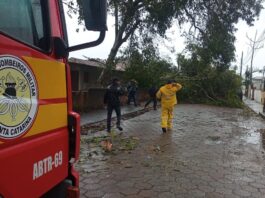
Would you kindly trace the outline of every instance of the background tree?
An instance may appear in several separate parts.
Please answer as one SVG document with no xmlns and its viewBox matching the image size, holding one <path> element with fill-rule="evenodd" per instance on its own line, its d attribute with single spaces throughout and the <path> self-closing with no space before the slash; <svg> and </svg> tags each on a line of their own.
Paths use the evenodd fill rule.
<svg viewBox="0 0 265 198">
<path fill-rule="evenodd" d="M 140 50 L 136 48 L 130 49 L 129 56 L 123 56 L 124 59 L 128 61 L 127 66 L 125 72 L 125 79 L 129 81 L 130 79 L 134 79 L 138 82 L 140 87 L 147 88 L 149 88 L 154 85 L 159 86 L 164 83 L 168 76 L 170 76 L 174 70 L 173 69 L 173 64 L 159 57 L 157 50 L 153 45 L 149 43 L 150 44 L 146 46 L 141 50 Z"/>
<path fill-rule="evenodd" d="M 229 40 L 234 41 L 233 34 L 235 30 L 234 24 L 236 24 L 240 18 L 245 21 L 250 25 L 254 22 L 254 17 L 260 13 L 262 0 L 179 0 L 165 0 L 161 1 L 155 0 L 109 0 L 109 11 L 115 18 L 115 40 L 108 57 L 107 63 L 113 63 L 118 51 L 122 44 L 126 42 L 135 32 L 138 28 L 139 31 L 147 30 L 153 34 L 158 34 L 163 36 L 165 32 L 172 24 L 172 19 L 176 18 L 180 25 L 188 21 L 192 26 L 189 32 L 189 35 L 195 36 L 197 34 L 193 30 L 199 30 L 196 40 L 206 47 L 213 48 L 213 56 L 215 50 L 218 52 L 217 46 L 213 46 L 210 41 L 214 38 L 215 39 L 221 40 L 225 38 L 223 41 Z M 83 11 L 81 5 L 81 0 L 64 0 L 64 3 L 68 5 L 69 13 L 79 13 L 79 24 L 82 24 L 83 16 Z M 220 62 L 229 60 L 229 55 L 227 59 L 224 56 L 224 60 L 219 60 Z M 220 59 L 220 57 L 213 57 L 213 59 Z"/>
<path fill-rule="evenodd" d="M 185 57 L 180 55 L 178 58 L 178 62 L 180 66 L 180 71 L 174 75 L 174 78 L 182 84 L 183 84 L 183 88 L 180 93 L 180 97 L 181 101 L 196 103 L 203 103 L 238 107 L 242 105 L 241 100 L 240 102 L 241 78 L 234 70 L 225 69 L 221 70 L 212 63 L 207 61 L 209 60 L 204 58 L 207 54 L 205 49 L 195 45 L 191 45 L 188 49 L 191 55 L 190 57 Z"/>
<path fill-rule="evenodd" d="M 161 1 L 153 0 L 109 0 L 108 3 L 109 12 L 115 17 L 115 40 L 108 56 L 106 63 L 106 70 L 103 70 L 101 77 L 102 80 L 107 75 L 111 75 L 111 71 L 115 68 L 115 58 L 122 44 L 126 42 L 129 38 L 133 36 L 136 30 L 140 32 L 146 31 L 151 32 L 154 34 L 164 35 L 165 31 L 172 25 L 172 20 L 176 11 L 181 4 L 180 3 L 176 4 L 174 0 L 165 0 Z M 68 13 L 76 13 L 76 10 L 78 10 L 79 16 L 79 24 L 82 24 L 83 16 L 83 11 L 79 0 L 77 0 L 77 4 L 76 8 L 73 0 L 64 0 L 65 4 L 67 4 L 69 9 L 74 11 Z"/>
<path fill-rule="evenodd" d="M 184 21 L 189 21 L 191 27 L 189 31 L 186 35 L 188 39 L 188 43 L 194 44 L 200 48 L 205 51 L 203 58 L 205 62 L 211 63 L 215 65 L 219 70 L 224 70 L 229 68 L 231 62 L 235 59 L 235 49 L 234 44 L 235 38 L 234 34 L 236 30 L 235 25 L 240 19 L 246 21 L 247 25 L 252 25 L 253 22 L 256 16 L 258 16 L 262 8 L 262 0 L 236 0 L 238 1 L 230 0 L 199 0 L 191 1 L 191 0 L 187 3 L 182 11 L 185 17 Z"/>
<path fill-rule="evenodd" d="M 207 65 L 212 64 L 221 71 L 228 69 L 235 56 L 234 52 L 235 50 L 234 43 L 235 39 L 234 34 L 235 30 L 235 24 L 241 19 L 245 21 L 250 25 L 253 23 L 254 19 L 260 12 L 262 8 L 261 4 L 262 0 L 165 0 L 161 1 L 155 0 L 109 0 L 109 11 L 115 18 L 115 40 L 112 47 L 106 62 L 107 67 L 100 79 L 104 79 L 106 72 L 108 77 L 115 66 L 114 61 L 120 48 L 128 39 L 133 37 L 141 43 L 143 35 L 152 35 L 153 39 L 157 35 L 164 36 L 166 30 L 172 26 L 173 18 L 181 25 L 188 22 L 191 26 L 190 30 L 186 34 L 188 44 L 196 46 L 200 52 L 200 57 Z M 79 0 L 77 0 L 77 10 L 79 14 L 79 22 L 82 23 L 82 8 Z M 67 5 L 68 3 L 70 10 L 73 6 L 73 0 L 64 0 Z"/>
<path fill-rule="evenodd" d="M 236 30 L 235 25 L 240 19 L 245 20 L 247 24 L 252 25 L 254 19 L 259 13 L 262 8 L 261 1 L 250 0 L 232 1 L 225 0 L 225 1 L 214 0 L 204 1 L 196 0 L 191 3 L 186 5 L 183 11 L 187 18 L 183 20 L 189 21 L 191 27 L 189 31 L 186 35 L 188 43 L 186 48 L 188 52 L 189 56 L 179 56 L 178 60 L 181 70 L 181 76 L 177 76 L 184 85 L 184 88 L 181 93 L 182 100 L 193 102 L 201 102 L 212 103 L 220 105 L 235 106 L 240 106 L 241 84 L 241 78 L 233 71 L 229 70 L 231 63 L 235 58 L 235 49 L 234 44 L 235 38 L 234 34 Z"/>
</svg>

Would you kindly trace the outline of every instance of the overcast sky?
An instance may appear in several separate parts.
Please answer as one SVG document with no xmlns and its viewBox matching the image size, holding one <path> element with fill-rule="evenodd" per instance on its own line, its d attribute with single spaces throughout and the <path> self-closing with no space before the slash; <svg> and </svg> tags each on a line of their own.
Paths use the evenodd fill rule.
<svg viewBox="0 0 265 198">
<path fill-rule="evenodd" d="M 265 10 L 262 10 L 259 19 L 255 20 L 254 26 L 250 27 L 243 22 L 242 21 L 237 24 L 238 31 L 236 33 L 236 39 L 237 39 L 235 44 L 236 48 L 236 60 L 235 64 L 239 66 L 240 64 L 241 54 L 243 50 L 244 53 L 244 58 L 243 73 L 245 72 L 247 65 L 250 65 L 250 57 L 251 53 L 250 48 L 248 44 L 249 42 L 246 36 L 247 35 L 254 40 L 256 29 L 258 33 L 257 38 L 264 37 L 265 27 Z M 108 15 L 108 30 L 105 39 L 102 44 L 96 47 L 86 49 L 70 53 L 70 57 L 74 57 L 78 58 L 85 59 L 85 57 L 106 59 L 110 51 L 112 45 L 114 41 L 114 18 Z M 170 59 L 174 63 L 176 63 L 176 54 L 180 52 L 184 49 L 185 45 L 184 43 L 185 39 L 181 35 L 181 31 L 178 26 L 174 26 L 174 27 L 167 31 L 167 35 L 170 39 L 169 41 L 160 39 L 159 42 L 159 49 L 161 56 Z M 66 18 L 68 31 L 69 43 L 71 46 L 73 45 L 90 41 L 97 39 L 98 33 L 94 32 L 82 31 L 76 32 L 77 25 L 77 20 L 73 15 L 73 18 L 69 18 L 68 15 Z M 253 68 L 261 69 L 265 64 L 265 47 L 255 52 L 253 64 Z M 176 52 L 172 53 L 172 48 L 174 48 Z M 253 75 L 263 75 L 258 73 L 257 73 Z M 263 4 L 265 8 L 265 3 L 263 3 Z M 263 32 L 263 36 L 261 35 Z"/>
<path fill-rule="evenodd" d="M 255 36 L 255 32 L 257 31 L 257 40 L 262 38 L 263 40 L 264 41 L 260 43 L 260 46 L 264 44 L 265 32 L 265 10 L 262 10 L 262 11 L 258 19 L 258 20 L 255 21 L 254 26 L 249 27 L 245 22 L 239 22 L 237 25 L 238 30 L 236 34 L 236 36 L 237 40 L 235 44 L 236 48 L 236 52 L 237 64 L 240 65 L 241 54 L 243 50 L 244 55 L 244 59 L 243 64 L 244 62 L 243 70 L 243 74 L 246 69 L 247 65 L 250 66 L 251 61 L 251 52 L 250 48 L 248 44 L 250 43 L 246 36 L 246 33 L 253 41 Z M 265 45 L 264 47 L 260 49 L 255 51 L 254 55 L 253 64 L 253 69 L 262 69 L 265 65 Z M 259 75 L 263 75 L 261 74 L 257 73 L 254 74 L 255 76 Z M 265 3 L 263 3 L 264 8 L 265 7 Z"/>
</svg>

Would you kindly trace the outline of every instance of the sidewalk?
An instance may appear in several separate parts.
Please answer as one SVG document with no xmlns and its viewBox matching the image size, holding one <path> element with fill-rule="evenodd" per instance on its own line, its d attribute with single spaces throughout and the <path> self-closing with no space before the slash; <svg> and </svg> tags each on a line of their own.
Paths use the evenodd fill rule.
<svg viewBox="0 0 265 198">
<path fill-rule="evenodd" d="M 105 109 L 98 109 L 100 110 L 91 111 L 86 113 L 82 113 L 80 114 L 81 118 L 81 126 L 88 124 L 89 124 L 105 120 L 107 115 L 107 110 Z M 121 109 L 121 113 L 122 115 L 138 111 L 144 108 L 144 103 L 142 103 L 142 104 L 136 107 L 135 106 L 131 104 L 131 105 L 122 106 Z M 112 118 L 116 118 L 116 114 L 115 111 L 113 111 Z"/>
<path fill-rule="evenodd" d="M 263 106 L 262 104 L 255 101 L 256 100 L 251 100 L 247 98 L 244 97 L 243 102 L 250 108 L 255 112 L 260 115 L 264 118 L 265 118 L 265 113 L 263 111 Z"/>
<path fill-rule="evenodd" d="M 265 144 L 264 139 L 265 121 L 252 113 L 245 113 L 249 110 L 202 105 L 179 104 L 175 110 L 174 126 L 172 131 L 162 135 L 160 124 L 160 110 L 147 112 L 133 118 L 123 121 L 124 130 L 121 135 L 113 136 L 114 148 L 113 152 L 104 152 L 101 147 L 100 138 L 104 138 L 105 133 L 97 138 L 91 140 L 91 135 L 83 136 L 81 143 L 80 161 L 75 165 L 80 174 L 80 198 L 144 198 L 148 197 L 157 198 L 236 198 L 244 197 L 264 198 L 265 190 L 265 156 L 264 152 Z"/>
</svg>

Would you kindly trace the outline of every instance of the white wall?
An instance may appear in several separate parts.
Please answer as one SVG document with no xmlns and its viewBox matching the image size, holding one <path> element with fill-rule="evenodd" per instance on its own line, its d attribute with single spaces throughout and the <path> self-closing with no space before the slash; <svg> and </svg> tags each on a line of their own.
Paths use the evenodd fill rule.
<svg viewBox="0 0 265 198">
<path fill-rule="evenodd" d="M 262 95 L 261 90 L 257 90 L 257 88 L 254 93 L 254 97 L 255 101 L 260 102 L 258 103 L 262 103 L 262 99 L 261 101 L 262 97 L 261 98 Z"/>
<path fill-rule="evenodd" d="M 256 87 L 256 90 L 262 90 L 263 88 L 263 81 L 253 81 L 253 86 Z"/>
<path fill-rule="evenodd" d="M 254 98 L 256 102 L 263 104 L 264 104 L 265 92 L 260 90 L 255 90 L 254 94 Z"/>
</svg>

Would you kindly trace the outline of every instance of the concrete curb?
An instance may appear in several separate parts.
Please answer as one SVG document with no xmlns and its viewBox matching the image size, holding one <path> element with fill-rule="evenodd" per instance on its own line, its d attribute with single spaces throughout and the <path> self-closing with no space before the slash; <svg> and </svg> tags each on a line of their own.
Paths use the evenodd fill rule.
<svg viewBox="0 0 265 198">
<path fill-rule="evenodd" d="M 245 107 L 252 111 L 254 113 L 258 115 L 264 119 L 265 119 L 265 114 L 261 112 L 257 112 L 250 107 L 245 103 L 244 102 Z"/>
<path fill-rule="evenodd" d="M 134 111 L 122 114 L 121 117 L 122 120 L 129 116 L 130 116 L 136 113 L 142 114 L 150 111 L 154 108 L 152 107 L 146 107 L 148 108 L 144 108 L 138 109 Z M 81 125 L 81 127 L 93 125 L 103 122 L 106 122 L 107 119 L 105 118 L 100 120 L 99 120 L 89 123 Z M 112 116 L 112 121 L 114 121 L 116 119 L 116 115 Z M 160 105 L 157 105 L 157 109 L 161 108 L 160 107 Z"/>
<path fill-rule="evenodd" d="M 264 119 L 265 119 L 265 114 L 260 112 L 259 111 L 259 115 Z"/>
</svg>

